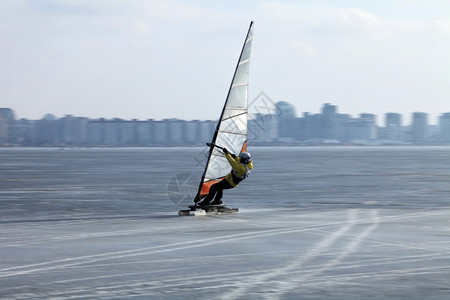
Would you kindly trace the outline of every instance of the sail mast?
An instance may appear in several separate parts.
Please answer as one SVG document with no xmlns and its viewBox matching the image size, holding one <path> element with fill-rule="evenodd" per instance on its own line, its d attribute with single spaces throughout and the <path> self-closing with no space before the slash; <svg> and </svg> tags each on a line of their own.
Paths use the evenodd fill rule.
<svg viewBox="0 0 450 300">
<path fill-rule="evenodd" d="M 253 21 L 251 21 L 249 27 L 232 79 L 222 111 L 213 136 L 211 144 L 215 144 L 221 128 L 222 121 L 226 120 L 230 120 L 234 123 L 241 122 L 241 127 L 244 121 L 238 119 L 240 116 L 245 114 L 245 129 L 241 129 L 231 134 L 245 135 L 245 140 L 243 145 L 240 145 L 240 148 L 244 148 L 246 144 L 247 126 L 247 106 L 248 90 L 247 92 L 248 84 L 248 64 L 250 57 Z M 214 147 L 210 147 L 206 164 L 199 186 L 197 194 L 193 202 L 198 202 L 202 196 L 202 192 L 210 163 L 215 151 L 218 151 Z M 239 95 L 234 98 L 245 97 L 245 99 L 238 99 L 233 101 L 236 102 L 229 106 L 230 96 L 234 90 L 235 94 L 244 93 L 244 96 Z M 241 74 L 238 74 L 240 68 L 243 64 L 247 64 Z M 239 87 L 244 87 L 245 91 L 238 91 Z M 232 125 L 228 124 L 228 126 L 239 127 L 239 125 L 233 124 Z M 245 79 L 237 79 L 237 75 L 242 77 Z M 231 113 L 228 111 L 234 111 L 236 114 Z M 237 121 L 231 120 L 235 117 Z M 228 116 L 224 116 L 227 112 Z M 223 147 L 227 145 L 219 145 Z M 216 180 L 220 178 L 219 176 Z M 246 56 L 244 60 L 244 56 Z"/>
</svg>

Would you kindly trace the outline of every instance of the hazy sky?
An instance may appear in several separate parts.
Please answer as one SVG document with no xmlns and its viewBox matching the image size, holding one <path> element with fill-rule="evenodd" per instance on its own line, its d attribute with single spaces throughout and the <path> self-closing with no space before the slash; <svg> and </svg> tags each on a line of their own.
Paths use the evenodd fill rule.
<svg viewBox="0 0 450 300">
<path fill-rule="evenodd" d="M 295 106 L 299 115 L 305 111 L 317 113 L 326 101 L 338 106 L 339 113 L 357 114 L 367 112 L 381 115 L 387 112 L 396 112 L 408 115 L 415 111 L 429 112 L 432 123 L 441 112 L 450 112 L 450 0 L 296 1 L 266 1 L 108 0 L 0 0 L 0 107 L 11 107 L 19 118 L 40 119 L 48 112 L 60 117 L 66 114 L 89 117 L 153 119 L 173 118 L 190 119 L 218 119 L 250 21 L 255 21 L 255 26 L 250 75 L 250 98 L 256 97 L 262 90 L 274 101 L 287 101 Z M 379 124 L 385 124 L 379 116 Z"/>
</svg>

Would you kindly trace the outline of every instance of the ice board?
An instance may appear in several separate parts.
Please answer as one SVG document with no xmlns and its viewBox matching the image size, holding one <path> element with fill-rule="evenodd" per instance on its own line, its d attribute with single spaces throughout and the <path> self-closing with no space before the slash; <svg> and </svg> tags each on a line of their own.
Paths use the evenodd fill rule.
<svg viewBox="0 0 450 300">
<path fill-rule="evenodd" d="M 196 216 L 205 215 L 229 214 L 238 213 L 239 209 L 237 208 L 229 208 L 223 205 L 211 205 L 201 206 L 191 205 L 189 210 L 181 210 L 177 213 L 180 215 L 190 215 L 191 213 Z"/>
</svg>

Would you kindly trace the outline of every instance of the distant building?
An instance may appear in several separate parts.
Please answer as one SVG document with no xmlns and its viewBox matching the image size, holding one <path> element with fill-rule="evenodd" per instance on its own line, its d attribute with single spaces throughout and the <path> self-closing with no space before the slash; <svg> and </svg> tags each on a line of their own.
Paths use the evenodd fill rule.
<svg viewBox="0 0 450 300">
<path fill-rule="evenodd" d="M 276 115 L 272 114 L 265 114 L 257 113 L 254 118 L 248 121 L 248 141 L 250 144 L 254 142 L 255 143 L 270 143 L 275 141 L 278 135 L 277 133 L 278 125 L 278 121 Z"/>
<path fill-rule="evenodd" d="M 217 121 L 216 121 L 206 120 L 208 121 L 204 121 L 200 122 L 200 132 L 198 138 L 199 139 L 202 146 L 207 142 L 211 142 L 217 125 Z"/>
<path fill-rule="evenodd" d="M 325 140 L 338 140 L 338 130 L 339 132 L 338 123 L 338 119 L 336 106 L 327 103 L 323 105 L 322 110 L 322 120 L 321 125 L 322 133 L 320 137 Z"/>
<path fill-rule="evenodd" d="M 360 114 L 360 119 L 362 123 L 365 133 L 364 133 L 367 140 L 374 140 L 378 138 L 377 125 L 376 115 L 367 113 L 364 113 Z"/>
<path fill-rule="evenodd" d="M 135 121 L 136 131 L 135 133 L 136 137 L 136 143 L 141 146 L 151 146 L 152 144 L 153 132 L 153 120 L 150 119 L 146 121 Z"/>
<path fill-rule="evenodd" d="M 135 146 L 137 143 L 136 131 L 137 127 L 137 121 L 135 120 L 127 121 L 129 120 L 122 120 L 121 125 L 120 123 L 121 133 L 121 141 L 120 141 L 122 146 Z"/>
<path fill-rule="evenodd" d="M 358 118 L 351 119 L 347 121 L 348 135 L 348 141 L 356 143 L 366 143 L 370 141 L 375 140 L 377 137 L 376 119 L 375 115 L 371 114 L 360 114 L 360 117 Z"/>
<path fill-rule="evenodd" d="M 282 141 L 293 141 L 297 134 L 296 110 L 292 105 L 285 101 L 281 101 L 276 103 L 279 112 L 278 117 L 278 138 Z"/>
<path fill-rule="evenodd" d="M 36 144 L 36 121 L 33 121 L 25 119 L 15 120 L 14 124 L 9 126 L 9 135 L 8 139 L 11 145 L 18 146 L 31 146 Z"/>
<path fill-rule="evenodd" d="M 201 141 L 197 140 L 200 135 L 201 126 L 200 125 L 200 121 L 198 120 L 192 120 L 194 121 L 186 122 L 185 125 L 185 143 L 188 145 L 201 145 Z"/>
<path fill-rule="evenodd" d="M 380 138 L 386 141 L 387 142 L 394 143 L 398 143 L 404 141 L 404 136 L 405 138 L 404 131 L 405 131 L 403 127 L 402 126 L 402 117 L 400 114 L 396 113 L 386 113 L 385 116 L 385 128 L 382 129 L 384 130 L 380 130 Z"/>
<path fill-rule="evenodd" d="M 177 119 L 169 119 L 164 121 L 167 122 L 168 130 L 168 144 L 173 145 L 182 145 L 184 144 L 185 136 L 185 125 L 186 121 Z"/>
<path fill-rule="evenodd" d="M 443 113 L 439 118 L 440 135 L 442 143 L 449 144 L 450 142 L 450 113 Z"/>
<path fill-rule="evenodd" d="M 7 143 L 9 138 L 8 129 L 7 119 L 1 116 L 0 117 L 0 145 L 6 144 Z"/>
<path fill-rule="evenodd" d="M 0 108 L 0 117 L 4 119 L 4 121 L 5 119 L 7 124 L 13 124 L 15 120 L 15 116 L 13 110 L 9 108 Z"/>
<path fill-rule="evenodd" d="M 51 114 L 47 114 L 41 119 L 36 122 L 37 129 L 36 138 L 36 142 L 38 146 L 50 146 L 58 144 L 58 124 L 55 117 Z"/>
<path fill-rule="evenodd" d="M 343 142 L 349 142 L 351 139 L 351 133 L 350 133 L 348 124 L 350 123 L 352 119 L 351 115 L 347 114 L 339 114 L 337 115 L 338 121 L 338 128 L 337 137 L 338 141 Z"/>
<path fill-rule="evenodd" d="M 420 112 L 414 112 L 413 115 L 412 125 L 411 130 L 411 134 L 412 142 L 416 144 L 422 144 L 426 142 L 427 132 L 428 119 L 428 115 L 426 113 Z"/>
<path fill-rule="evenodd" d="M 12 142 L 11 138 L 12 134 L 12 127 L 14 124 L 15 118 L 13 110 L 9 108 L 0 108 L 0 145 L 3 144 L 10 143 Z"/>
<path fill-rule="evenodd" d="M 310 141 L 320 139 L 322 136 L 321 132 L 322 116 L 319 114 L 311 114 L 306 111 L 303 115 L 303 118 L 301 118 L 297 121 L 298 127 L 298 131 L 297 140 L 304 141 Z"/>
<path fill-rule="evenodd" d="M 357 118 L 337 112 L 337 106 L 327 103 L 323 105 L 319 114 L 303 113 L 302 117 L 297 117 L 295 108 L 289 102 L 281 101 L 275 104 L 275 109 L 268 110 L 265 114 L 258 112 L 248 118 L 248 144 L 260 145 L 278 143 L 293 143 L 309 145 L 346 143 L 365 144 L 450 144 L 450 112 L 442 114 L 439 118 L 439 125 L 428 125 L 428 114 L 420 112 L 413 113 L 412 122 L 405 127 L 402 123 L 402 117 L 399 113 L 386 112 L 384 127 L 378 127 L 376 116 L 368 113 L 362 113 Z M 202 121 L 198 120 L 188 121 L 176 119 L 168 119 L 157 121 L 150 119 L 146 121 L 114 119 L 91 119 L 69 115 L 59 119 L 48 113 L 40 120 L 15 119 L 14 112 L 8 108 L 0 108 L 0 146 L 185 146 L 202 145 L 211 141 L 218 122 L 213 120 Z"/>
<path fill-rule="evenodd" d="M 167 121 L 162 120 L 158 120 L 153 122 L 154 126 L 154 135 L 152 140 L 153 144 L 153 145 L 160 146 L 168 145 L 169 141 L 169 125 Z"/>
<path fill-rule="evenodd" d="M 81 117 L 75 117 L 71 115 L 66 115 L 65 117 L 59 120 L 61 133 L 61 143 L 65 145 L 86 145 L 88 142 L 87 130 L 88 126 L 88 119 Z"/>
<path fill-rule="evenodd" d="M 103 120 L 104 137 L 103 141 L 105 145 L 112 146 L 119 146 L 121 143 L 121 129 L 119 125 L 121 120 L 117 118 L 110 120 Z"/>
<path fill-rule="evenodd" d="M 385 114 L 385 127 L 396 126 L 402 126 L 402 117 L 400 114 L 391 112 Z"/>
<path fill-rule="evenodd" d="M 89 120 L 88 125 L 87 124 L 88 128 L 87 136 L 88 144 L 92 146 L 98 146 L 105 145 L 105 119 L 101 118 L 102 119 Z"/>
</svg>

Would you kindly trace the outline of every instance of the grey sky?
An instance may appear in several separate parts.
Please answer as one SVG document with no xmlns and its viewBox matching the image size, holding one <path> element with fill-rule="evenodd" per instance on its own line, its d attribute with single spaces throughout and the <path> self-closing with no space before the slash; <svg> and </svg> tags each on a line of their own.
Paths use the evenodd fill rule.
<svg viewBox="0 0 450 300">
<path fill-rule="evenodd" d="M 133 119 L 163 118 L 202 119 L 216 119 L 220 113 L 249 23 L 255 20 L 255 28 L 250 75 L 250 99 L 263 91 L 275 101 L 288 101 L 296 107 L 298 114 L 305 111 L 318 112 L 323 103 L 329 102 L 339 106 L 339 112 L 355 115 L 364 112 L 376 113 L 398 112 L 409 116 L 414 111 L 430 112 L 433 124 L 438 114 L 450 110 L 450 1 L 440 0 L 342 1 L 255 1 L 119 0 L 69 0 L 65 1 L 23 0 L 0 0 L 0 107 L 12 107 L 20 118 L 40 119 L 46 113 L 52 113 L 59 117 L 69 113 L 78 116 Z"/>
</svg>

